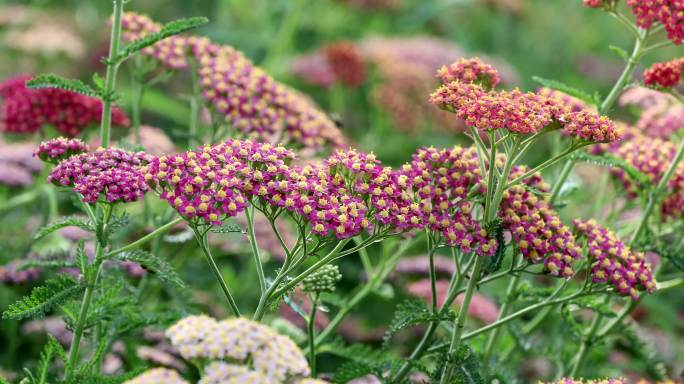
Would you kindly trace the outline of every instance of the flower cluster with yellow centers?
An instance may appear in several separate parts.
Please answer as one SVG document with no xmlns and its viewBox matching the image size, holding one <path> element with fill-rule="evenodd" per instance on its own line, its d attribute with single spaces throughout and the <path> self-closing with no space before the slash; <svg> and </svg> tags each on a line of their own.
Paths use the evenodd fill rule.
<svg viewBox="0 0 684 384">
<path fill-rule="evenodd" d="M 615 233 L 599 225 L 593 220 L 575 220 L 574 224 L 578 232 L 586 236 L 588 244 L 588 255 L 593 263 L 591 272 L 593 281 L 597 283 L 610 283 L 621 295 L 628 295 L 635 300 L 639 298 L 641 289 L 651 293 L 655 290 L 656 284 L 651 265 L 646 261 L 643 253 L 633 251 L 617 237 Z"/>
<path fill-rule="evenodd" d="M 255 382 L 274 383 L 286 383 L 309 375 L 308 363 L 301 351 L 291 339 L 277 333 L 266 326 L 243 318 L 236 318 L 217 321 L 205 315 L 186 317 L 167 329 L 166 335 L 184 359 L 191 360 L 216 361 L 206 366 L 204 383 L 245 382 L 238 379 L 254 378 Z M 239 380 L 237 381 L 220 381 L 222 380 Z"/>
</svg>

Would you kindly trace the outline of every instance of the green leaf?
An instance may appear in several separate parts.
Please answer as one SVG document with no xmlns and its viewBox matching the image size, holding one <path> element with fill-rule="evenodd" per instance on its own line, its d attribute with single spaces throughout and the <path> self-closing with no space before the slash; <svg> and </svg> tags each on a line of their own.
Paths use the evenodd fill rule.
<svg viewBox="0 0 684 384">
<path fill-rule="evenodd" d="M 65 218 L 47 225 L 47 226 L 41 228 L 35 236 L 33 240 L 38 240 L 60 229 L 67 227 L 78 227 L 85 230 L 94 233 L 95 229 L 90 222 L 82 219 L 74 217 Z"/>
<path fill-rule="evenodd" d="M 393 319 L 384 337 L 384 346 L 387 347 L 390 341 L 396 333 L 403 329 L 425 323 L 435 321 L 442 321 L 454 319 L 454 314 L 450 312 L 445 314 L 436 314 L 427 308 L 422 300 L 415 298 L 404 301 L 398 305 Z"/>
<path fill-rule="evenodd" d="M 367 363 L 361 362 L 351 362 L 343 364 L 338 368 L 333 377 L 333 383 L 338 384 L 344 384 L 349 382 L 355 379 L 366 376 L 370 374 L 376 374 L 377 369 L 372 365 Z M 382 378 L 382 375 L 378 376 Z"/>
<path fill-rule="evenodd" d="M 610 45 L 609 48 L 611 51 L 615 53 L 622 58 L 625 62 L 629 61 L 629 55 L 627 51 L 626 51 L 622 48 L 612 45 Z"/>
<path fill-rule="evenodd" d="M 152 253 L 140 250 L 133 250 L 133 251 L 121 253 L 113 256 L 113 259 L 121 261 L 131 261 L 139 264 L 149 271 L 157 275 L 158 278 L 164 282 L 172 284 L 182 288 L 185 285 L 178 274 L 168 262 Z"/>
<path fill-rule="evenodd" d="M 434 382 L 438 382 L 445 369 L 451 369 L 452 375 L 447 383 L 454 384 L 484 384 L 485 382 L 480 372 L 480 361 L 470 347 L 466 345 L 462 345 L 452 356 L 443 356 L 441 362 L 433 372 L 431 376 Z"/>
<path fill-rule="evenodd" d="M 581 308 L 589 309 L 605 317 L 610 318 L 617 317 L 610 303 L 606 303 L 603 298 L 587 296 L 587 297 L 580 298 L 572 301 L 571 305 L 575 305 Z"/>
<path fill-rule="evenodd" d="M 128 45 L 113 58 L 114 62 L 120 62 L 126 59 L 135 53 L 145 48 L 153 45 L 160 41 L 172 36 L 177 35 L 199 26 L 208 22 L 208 19 L 204 17 L 192 17 L 194 18 L 181 19 L 173 21 L 164 25 L 159 32 L 153 33 L 134 41 Z"/>
<path fill-rule="evenodd" d="M 533 80 L 538 83 L 545 87 L 560 91 L 577 98 L 590 104 L 596 105 L 600 102 L 593 96 L 584 91 L 580 90 L 562 82 L 555 80 L 542 78 L 534 75 Z"/>
<path fill-rule="evenodd" d="M 49 311 L 78 296 L 86 287 L 80 284 L 72 277 L 68 275 L 59 275 L 58 277 L 46 281 L 45 285 L 34 288 L 30 295 L 24 297 L 17 302 L 9 306 L 3 314 L 3 319 L 13 319 L 34 318 L 42 316 Z"/>
<path fill-rule="evenodd" d="M 77 375 L 72 383 L 85 384 L 121 384 L 139 375 L 144 372 L 146 368 L 142 367 L 134 369 L 129 372 L 119 375 L 113 376 L 96 374 L 92 375 L 91 374 Z"/>
<path fill-rule="evenodd" d="M 651 184 L 651 180 L 649 176 L 638 170 L 624 160 L 608 154 L 598 155 L 594 155 L 581 151 L 577 151 L 570 157 L 575 160 L 601 166 L 621 169 L 633 180 L 645 186 Z"/>
<path fill-rule="evenodd" d="M 48 333 L 48 340 L 43 349 L 41 353 L 40 359 L 38 367 L 38 376 L 41 378 L 47 378 L 48 371 L 51 363 L 55 357 L 60 357 L 63 361 L 67 362 L 66 354 L 62 346 L 55 338 L 52 334 Z M 43 384 L 46 382 L 42 380 L 38 384 Z"/>
<path fill-rule="evenodd" d="M 67 79 L 54 74 L 41 74 L 26 82 L 26 86 L 29 88 L 57 88 L 93 97 L 100 97 L 100 95 L 97 91 L 81 81 L 76 79 Z"/>
</svg>

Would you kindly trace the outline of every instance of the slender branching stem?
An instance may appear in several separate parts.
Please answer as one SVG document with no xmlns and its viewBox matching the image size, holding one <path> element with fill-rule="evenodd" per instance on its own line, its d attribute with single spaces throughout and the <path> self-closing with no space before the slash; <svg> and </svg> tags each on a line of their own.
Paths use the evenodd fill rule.
<svg viewBox="0 0 684 384">
<path fill-rule="evenodd" d="M 255 211 L 253 206 L 249 205 L 245 211 L 245 215 L 247 219 L 247 227 L 248 235 L 257 274 L 260 289 L 260 293 L 263 294 L 266 290 L 266 285 L 264 272 L 261 260 L 261 258 L 254 227 L 254 217 Z"/>
<path fill-rule="evenodd" d="M 100 132 L 100 136 L 101 146 L 106 148 L 109 147 L 111 134 L 111 114 L 116 77 L 120 63 L 115 60 L 119 50 L 122 28 L 121 22 L 125 0 L 114 0 L 113 19 L 110 39 L 109 54 L 106 71 L 104 89 L 102 114 Z"/>
<path fill-rule="evenodd" d="M 309 351 L 309 359 L 310 363 L 311 375 L 314 379 L 317 375 L 316 354 L 315 331 L 315 318 L 317 310 L 319 298 L 319 292 L 313 294 L 311 300 L 311 307 L 310 314 L 308 318 L 307 327 L 307 331 Z"/>
<path fill-rule="evenodd" d="M 240 317 L 240 312 L 236 303 L 212 255 L 207 243 L 207 236 L 206 232 L 200 231 L 197 227 L 192 227 L 196 239 L 203 253 L 204 254 L 211 269 L 219 283 L 222 290 L 225 295 L 232 312 L 236 317 Z"/>
<path fill-rule="evenodd" d="M 178 217 L 159 227 L 152 232 L 131 243 L 127 245 L 107 253 L 107 257 L 110 258 L 115 255 L 135 249 L 153 240 L 163 234 L 167 232 L 174 227 L 183 221 L 184 218 Z"/>
</svg>

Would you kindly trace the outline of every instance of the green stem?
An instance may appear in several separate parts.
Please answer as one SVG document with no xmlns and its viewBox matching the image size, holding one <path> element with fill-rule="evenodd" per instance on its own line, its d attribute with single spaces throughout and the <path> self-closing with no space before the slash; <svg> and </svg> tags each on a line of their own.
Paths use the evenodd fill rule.
<svg viewBox="0 0 684 384">
<path fill-rule="evenodd" d="M 320 345 L 337 327 L 350 312 L 357 305 L 380 284 L 384 281 L 396 265 L 399 259 L 409 248 L 412 242 L 408 239 L 395 251 L 390 259 L 386 262 L 381 271 L 369 279 L 367 283 L 363 285 L 361 289 L 352 296 L 337 313 L 324 330 L 320 332 L 316 339 L 316 345 Z"/>
<path fill-rule="evenodd" d="M 593 320 L 587 333 L 583 338 L 580 348 L 575 357 L 575 361 L 572 369 L 570 373 L 570 377 L 576 377 L 581 370 L 588 353 L 590 346 L 595 341 L 595 337 L 598 330 L 601 324 L 603 317 L 601 314 L 597 314 Z M 609 296 L 606 295 L 605 302 L 609 302 Z"/>
<path fill-rule="evenodd" d="M 504 301 L 500 309 L 497 319 L 498 320 L 506 316 L 510 308 L 514 293 L 517 288 L 518 284 L 520 280 L 520 274 L 514 274 L 511 278 L 506 292 Z M 489 335 L 483 354 L 482 361 L 486 363 L 489 359 L 493 348 L 499 335 L 501 328 L 497 328 Z M 516 260 L 513 260 L 514 265 Z"/>
<path fill-rule="evenodd" d="M 112 102 L 117 72 L 120 62 L 115 62 L 115 58 L 119 51 L 122 27 L 121 22 L 124 6 L 124 0 L 114 0 L 113 18 L 111 35 L 110 39 L 109 56 L 105 78 L 102 116 L 101 120 L 100 135 L 101 146 L 105 148 L 109 147 L 111 134 L 111 116 Z"/>
<path fill-rule="evenodd" d="M 248 231 L 248 235 L 251 247 L 255 265 L 257 272 L 259 282 L 260 292 L 262 295 L 266 290 L 265 276 L 264 273 L 260 253 L 255 233 L 254 224 L 254 208 L 251 204 L 246 210 L 245 215 L 247 219 Z"/>
<path fill-rule="evenodd" d="M 434 256 L 436 249 L 432 244 L 432 239 L 430 235 L 429 230 L 426 229 L 427 233 L 427 243 L 429 259 L 429 276 L 431 285 L 432 305 L 432 309 L 433 313 L 437 314 L 437 305 L 438 307 L 437 298 L 436 279 L 436 275 L 434 263 Z"/>
<path fill-rule="evenodd" d="M 201 233 L 195 228 L 193 228 L 195 235 L 197 241 L 204 254 L 211 269 L 218 281 L 228 301 L 230 307 L 233 313 L 236 317 L 240 317 L 240 312 L 234 299 L 213 257 L 207 244 L 206 233 Z"/>
<path fill-rule="evenodd" d="M 454 331 L 451 340 L 448 351 L 448 355 L 453 355 L 455 351 L 459 349 L 462 339 L 462 335 L 465 325 L 465 321 L 471 300 L 474 294 L 482 267 L 484 263 L 485 257 L 481 256 L 475 256 L 476 259 L 465 294 L 464 298 L 458 313 Z M 453 366 L 447 366 L 442 375 L 440 382 L 442 384 L 448 383 L 453 372 Z"/>
<path fill-rule="evenodd" d="M 598 109 L 599 114 L 605 114 L 611 109 L 618 97 L 632 78 L 632 74 L 643 53 L 643 44 L 648 34 L 648 30 L 639 30 L 632 53 L 628 60 L 626 65 L 623 71 L 608 95 L 601 104 Z M 561 188 L 574 167 L 574 160 L 568 159 L 564 165 L 563 169 L 552 191 L 551 202 L 553 203 L 557 198 Z"/>
<path fill-rule="evenodd" d="M 143 245 L 152 240 L 165 233 L 183 221 L 183 218 L 179 217 L 169 222 L 158 228 L 152 232 L 129 244 L 125 246 L 109 252 L 106 256 L 109 258 L 115 255 L 135 249 Z"/>
<path fill-rule="evenodd" d="M 647 227 L 648 221 L 656 206 L 659 202 L 661 197 L 667 188 L 668 184 L 674 175 L 677 168 L 684 156 L 684 138 L 680 143 L 674 158 L 670 164 L 664 175 L 660 180 L 656 187 L 649 195 L 648 201 L 637 228 L 634 233 L 631 241 L 632 245 L 636 243 Z"/>
<path fill-rule="evenodd" d="M 315 293 L 312 299 L 312 306 L 309 317 L 307 326 L 307 330 L 309 349 L 309 357 L 310 361 L 311 377 L 315 378 L 317 376 L 316 357 L 315 329 L 315 319 L 318 303 L 319 297 L 319 293 Z"/>
<path fill-rule="evenodd" d="M 192 84 L 192 95 L 190 99 L 189 138 L 189 143 L 190 147 L 195 147 L 199 142 L 198 131 L 199 115 L 201 103 L 201 91 L 199 81 L 199 76 L 197 68 L 197 62 L 191 58 L 189 59 L 190 65 L 190 69 Z"/>
</svg>

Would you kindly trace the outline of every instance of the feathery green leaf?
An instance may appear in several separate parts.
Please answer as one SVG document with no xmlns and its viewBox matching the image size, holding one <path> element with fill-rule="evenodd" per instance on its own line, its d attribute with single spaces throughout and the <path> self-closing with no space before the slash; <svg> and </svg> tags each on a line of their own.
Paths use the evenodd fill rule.
<svg viewBox="0 0 684 384">
<path fill-rule="evenodd" d="M 545 87 L 560 91 L 579 99 L 585 102 L 591 104 L 596 105 L 600 102 L 595 98 L 597 97 L 591 95 L 584 91 L 580 90 L 562 82 L 555 80 L 542 78 L 534 75 L 533 80 L 538 83 Z"/>
<path fill-rule="evenodd" d="M 100 94 L 93 88 L 79 80 L 75 79 L 67 79 L 54 74 L 41 74 L 26 82 L 26 86 L 29 88 L 57 88 L 93 97 L 100 97 Z"/>
<path fill-rule="evenodd" d="M 63 219 L 59 220 L 39 229 L 38 233 L 35 235 L 34 240 L 38 240 L 60 229 L 67 227 L 77 227 L 93 233 L 95 229 L 90 221 L 87 221 L 80 218 L 72 217 L 68 217 Z"/>
<path fill-rule="evenodd" d="M 180 34 L 189 30 L 197 27 L 208 22 L 208 19 L 204 17 L 194 17 L 192 18 L 180 19 L 167 23 L 161 28 L 159 32 L 153 33 L 132 42 L 128 45 L 120 52 L 113 59 L 115 63 L 121 62 L 140 50 L 155 44 L 169 37 Z"/>
<path fill-rule="evenodd" d="M 9 306 L 3 314 L 3 318 L 8 319 L 21 319 L 29 317 L 34 318 L 43 316 L 47 312 L 76 297 L 85 289 L 84 285 L 80 284 L 72 277 L 68 275 L 59 275 L 58 277 L 46 281 L 45 285 L 34 288 L 31 293 L 15 303 Z"/>
<path fill-rule="evenodd" d="M 185 287 L 184 283 L 178 274 L 168 262 L 152 253 L 141 250 L 133 250 L 133 251 L 117 254 L 112 257 L 115 259 L 121 261 L 131 261 L 139 264 L 149 271 L 157 275 L 158 278 L 164 282 L 173 284 L 179 287 Z"/>
</svg>

